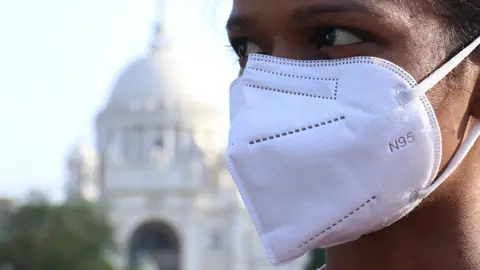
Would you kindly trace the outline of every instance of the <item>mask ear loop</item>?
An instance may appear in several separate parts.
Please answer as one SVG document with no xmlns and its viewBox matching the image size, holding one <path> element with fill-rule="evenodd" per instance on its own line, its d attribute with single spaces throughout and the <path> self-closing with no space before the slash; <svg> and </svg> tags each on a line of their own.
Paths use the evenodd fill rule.
<svg viewBox="0 0 480 270">
<path fill-rule="evenodd" d="M 414 87 L 409 94 L 411 98 L 417 98 L 425 94 L 444 78 L 476 49 L 480 44 L 480 37 L 477 37 L 473 42 L 466 47 L 442 66 Z M 477 121 L 472 130 L 466 139 L 462 144 L 454 156 L 445 170 L 435 182 L 427 188 L 418 192 L 418 199 L 424 199 L 429 195 L 449 177 L 465 158 L 473 146 L 480 135 L 480 121 Z"/>
<path fill-rule="evenodd" d="M 415 98 L 425 94 L 444 78 L 465 59 L 480 45 L 480 37 L 477 37 L 473 42 L 452 58 L 446 63 L 414 87 L 413 88 L 411 94 Z"/>
<path fill-rule="evenodd" d="M 453 157 L 449 164 L 445 170 L 435 182 L 430 186 L 424 190 L 418 192 L 418 199 L 424 199 L 429 195 L 449 177 L 455 170 L 465 158 L 474 145 L 477 140 L 480 136 L 480 120 L 477 120 L 472 129 L 470 133 L 466 139 L 459 148 L 457 152 Z"/>
</svg>

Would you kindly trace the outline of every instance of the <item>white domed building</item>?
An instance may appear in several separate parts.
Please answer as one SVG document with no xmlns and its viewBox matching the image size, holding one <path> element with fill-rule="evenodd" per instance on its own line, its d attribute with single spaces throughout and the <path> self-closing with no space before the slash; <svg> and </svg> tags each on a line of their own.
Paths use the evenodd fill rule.
<svg viewBox="0 0 480 270">
<path fill-rule="evenodd" d="M 69 177 L 66 182 L 69 199 L 74 200 L 79 198 L 106 203 L 111 223 L 114 227 L 118 253 L 112 256 L 113 263 L 123 269 L 202 270 L 237 270 L 302 269 L 306 260 L 300 259 L 288 265 L 276 268 L 271 265 L 227 170 L 223 151 L 207 140 L 220 137 L 226 139 L 222 133 L 215 131 L 215 127 L 205 130 L 203 123 L 218 123 L 218 112 L 211 108 L 203 107 L 188 100 L 174 75 L 174 63 L 159 30 L 151 51 L 144 56 L 131 62 L 117 79 L 108 102 L 96 119 L 96 144 L 93 148 L 83 143 L 73 149 L 68 160 Z"/>
</svg>

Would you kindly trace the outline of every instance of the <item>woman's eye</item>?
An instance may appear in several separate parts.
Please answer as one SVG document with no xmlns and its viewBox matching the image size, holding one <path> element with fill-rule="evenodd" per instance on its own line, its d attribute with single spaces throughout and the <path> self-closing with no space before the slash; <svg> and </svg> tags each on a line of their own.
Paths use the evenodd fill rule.
<svg viewBox="0 0 480 270">
<path fill-rule="evenodd" d="M 234 40 L 231 41 L 232 47 L 237 55 L 240 59 L 244 59 L 248 57 L 248 55 L 258 53 L 262 53 L 262 51 L 260 47 L 256 44 L 250 41 L 246 38 L 242 38 Z"/>
<path fill-rule="evenodd" d="M 315 32 L 314 39 L 315 44 L 318 48 L 326 46 L 336 46 L 349 45 L 363 42 L 364 40 L 358 35 L 349 30 L 340 28 L 336 28 L 332 27 L 333 28 L 327 28 L 321 29 Z"/>
</svg>

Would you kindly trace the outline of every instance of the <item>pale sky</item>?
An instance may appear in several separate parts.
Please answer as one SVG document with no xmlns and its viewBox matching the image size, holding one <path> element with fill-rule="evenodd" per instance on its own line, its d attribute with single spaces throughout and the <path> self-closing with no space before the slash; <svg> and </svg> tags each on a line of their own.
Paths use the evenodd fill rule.
<svg viewBox="0 0 480 270">
<path fill-rule="evenodd" d="M 98 111 L 106 101 L 118 73 L 127 64 L 147 51 L 149 45 L 156 0 L 0 0 L 0 122 L 1 126 L 0 145 L 0 196 L 19 196 L 31 189 L 40 189 L 57 199 L 63 196 L 66 171 L 65 160 L 68 152 L 80 138 L 92 139 L 94 118 Z M 226 46 L 228 42 L 223 29 L 231 4 L 229 0 L 168 0 L 166 19 L 167 35 L 179 55 L 177 65 L 182 66 L 181 74 L 189 74 L 188 86 L 194 96 L 203 102 L 218 106 L 227 114 L 228 87 L 237 72 L 234 54 Z"/>
</svg>

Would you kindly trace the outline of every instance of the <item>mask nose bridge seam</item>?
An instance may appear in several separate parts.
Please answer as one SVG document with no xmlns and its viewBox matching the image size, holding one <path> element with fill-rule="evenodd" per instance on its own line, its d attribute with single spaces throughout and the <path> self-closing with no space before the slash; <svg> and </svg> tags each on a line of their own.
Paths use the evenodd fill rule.
<svg viewBox="0 0 480 270">
<path fill-rule="evenodd" d="M 410 75 L 405 74 L 406 72 L 393 64 L 387 61 L 372 61 L 370 57 L 358 57 L 346 59 L 326 60 L 313 60 L 309 61 L 272 58 L 271 56 L 261 55 L 256 55 L 249 60 L 253 61 L 260 62 L 293 66 L 302 67 L 328 67 L 345 65 L 366 64 L 375 65 L 389 70 L 399 76 L 407 82 L 410 87 L 414 87 L 417 83 Z M 252 68 L 250 64 L 250 66 L 246 68 Z"/>
<path fill-rule="evenodd" d="M 405 74 L 405 72 L 388 61 L 382 62 L 372 61 L 371 58 L 365 57 L 359 57 L 348 59 L 326 60 L 311 60 L 307 61 L 303 60 L 296 60 L 276 58 L 266 55 L 254 55 L 251 60 L 258 62 L 286 65 L 301 67 L 326 67 L 343 65 L 364 64 L 372 64 L 389 70 L 402 78 L 412 89 L 417 83 L 412 78 Z M 307 76 L 301 76 L 277 72 L 249 66 L 245 69 L 248 69 L 263 72 L 275 75 L 283 76 L 300 79 L 322 81 L 335 81 L 334 96 L 335 101 L 337 98 L 339 79 L 337 78 L 322 78 Z M 410 100 L 405 100 L 405 93 L 399 93 L 405 91 L 404 87 L 401 86 L 402 90 L 394 89 L 395 91 L 397 102 L 401 107 L 405 107 Z M 268 87 L 259 86 L 257 87 L 253 86 L 253 87 L 287 94 L 295 94 L 295 92 L 279 89 L 263 89 Z M 328 99 L 321 96 L 318 98 Z"/>
</svg>

